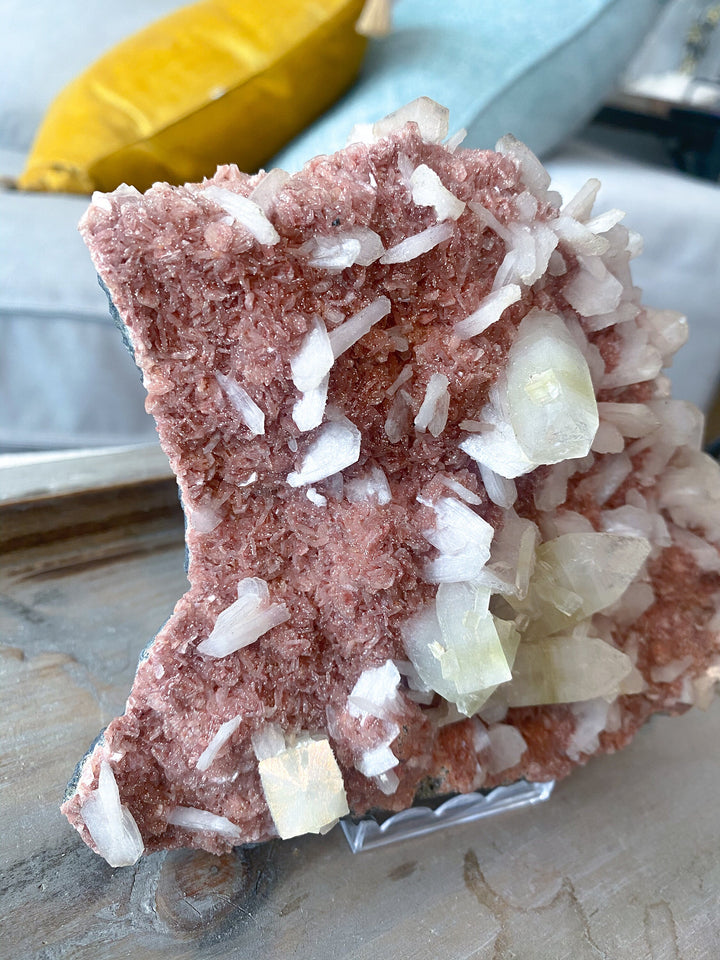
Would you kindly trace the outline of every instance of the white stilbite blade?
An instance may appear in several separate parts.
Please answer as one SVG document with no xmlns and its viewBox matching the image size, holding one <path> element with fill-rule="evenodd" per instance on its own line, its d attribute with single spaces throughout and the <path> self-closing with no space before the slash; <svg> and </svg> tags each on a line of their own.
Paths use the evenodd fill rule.
<svg viewBox="0 0 720 960">
<path fill-rule="evenodd" d="M 410 183 L 414 203 L 421 206 L 433 206 L 439 222 L 448 219 L 457 220 L 465 210 L 466 204 L 460 200 L 445 187 L 437 173 L 425 164 L 421 164 L 411 174 Z"/>
<path fill-rule="evenodd" d="M 215 833 L 232 840 L 239 840 L 243 834 L 240 828 L 224 816 L 214 814 L 207 810 L 182 806 L 176 806 L 170 810 L 167 820 L 169 824 L 194 832 L 207 831 Z"/>
<path fill-rule="evenodd" d="M 522 293 L 520 286 L 516 284 L 509 284 L 495 290 L 486 297 L 475 311 L 455 325 L 453 333 L 461 339 L 466 339 L 481 333 L 494 323 L 498 321 L 507 308 L 521 299 Z"/>
<path fill-rule="evenodd" d="M 254 436 L 265 434 L 265 416 L 263 411 L 252 399 L 244 388 L 233 379 L 219 372 L 215 372 L 215 377 L 219 385 Z"/>
<path fill-rule="evenodd" d="M 223 746 L 237 729 L 243 718 L 241 714 L 220 725 L 219 729 L 210 741 L 196 763 L 196 768 L 201 771 L 206 771 L 212 763 Z"/>
<path fill-rule="evenodd" d="M 389 314 L 391 310 L 391 301 L 383 295 L 352 316 L 329 334 L 329 339 L 334 358 L 338 357 L 369 332 L 372 326 Z"/>
<path fill-rule="evenodd" d="M 405 239 L 387 250 L 380 260 L 381 264 L 392 264 L 410 261 L 428 252 L 440 243 L 449 239 L 453 236 L 454 230 L 452 223 L 443 221 Z"/>
<path fill-rule="evenodd" d="M 330 371 L 334 361 L 333 349 L 324 323 L 319 317 L 313 317 L 310 330 L 306 335 L 297 354 L 291 358 L 290 364 L 293 382 L 297 389 L 304 393 L 319 386 Z"/>
<path fill-rule="evenodd" d="M 97 789 L 88 795 L 81 809 L 81 816 L 99 853 L 113 867 L 133 865 L 139 859 L 144 850 L 143 840 L 133 817 L 129 810 L 120 802 L 118 789 L 112 769 L 107 761 L 101 761 Z"/>
<path fill-rule="evenodd" d="M 489 559 L 494 528 L 462 501 L 449 497 L 442 497 L 433 506 L 436 517 L 435 527 L 423 532 L 424 537 L 439 550 L 440 556 L 427 563 L 424 576 L 431 582 L 461 582 L 475 579 Z"/>
<path fill-rule="evenodd" d="M 254 642 L 267 631 L 290 619 L 290 613 L 284 603 L 270 603 L 268 584 L 260 578 L 246 578 L 238 582 L 238 599 L 219 614 L 212 631 L 209 636 L 198 644 L 197 651 L 202 654 L 218 658 L 226 656 Z"/>
<path fill-rule="evenodd" d="M 279 242 L 280 237 L 259 204 L 228 189 L 216 185 L 212 185 L 205 188 L 202 195 L 213 201 L 228 213 L 234 220 L 242 225 L 260 243 L 266 245 L 274 245 Z"/>
<path fill-rule="evenodd" d="M 315 483 L 339 472 L 357 461 L 360 454 L 361 436 L 359 430 L 345 417 L 324 423 L 315 439 L 310 445 L 303 459 L 300 470 L 290 473 L 286 479 L 291 488 Z"/>
</svg>

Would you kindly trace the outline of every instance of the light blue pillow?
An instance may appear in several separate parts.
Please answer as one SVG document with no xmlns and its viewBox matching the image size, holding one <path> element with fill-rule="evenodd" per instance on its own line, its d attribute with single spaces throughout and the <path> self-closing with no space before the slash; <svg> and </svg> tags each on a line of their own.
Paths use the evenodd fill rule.
<svg viewBox="0 0 720 960">
<path fill-rule="evenodd" d="M 275 157 L 272 164 L 294 171 L 316 154 L 332 152 L 343 146 L 354 123 L 373 121 L 421 95 L 428 96 L 450 108 L 451 130 L 464 126 L 468 131 L 466 146 L 491 148 L 504 133 L 512 132 L 539 153 L 547 153 L 592 115 L 637 47 L 663 5 L 663 0 L 399 0 L 394 7 L 394 31 L 389 37 L 372 42 L 359 81 L 345 97 Z"/>
<path fill-rule="evenodd" d="M 50 104 L 62 88 L 100 56 L 124 38 L 180 6 L 179 0 L 33 0 L 3 0 L 0 4 L 4 27 L 0 32 L 0 147 L 23 154 L 28 151 L 38 127 Z M 0 175 L 14 175 L 15 169 L 4 165 L 7 158 L 0 153 Z"/>
<path fill-rule="evenodd" d="M 144 410 L 144 392 L 139 374 L 110 317 L 106 297 L 98 285 L 95 269 L 76 227 L 89 202 L 87 197 L 52 194 L 31 194 L 0 190 L 0 450 L 93 446 L 146 442 L 155 438 L 154 422 Z"/>
</svg>

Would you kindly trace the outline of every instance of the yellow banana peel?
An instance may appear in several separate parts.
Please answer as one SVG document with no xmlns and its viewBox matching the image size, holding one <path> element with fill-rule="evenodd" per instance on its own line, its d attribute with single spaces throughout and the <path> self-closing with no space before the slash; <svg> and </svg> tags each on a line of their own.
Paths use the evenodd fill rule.
<svg viewBox="0 0 720 960">
<path fill-rule="evenodd" d="M 18 185 L 22 189 L 88 193 L 95 189 L 108 191 L 125 181 L 143 190 L 159 179 L 179 184 L 212 175 L 218 164 L 233 162 L 246 171 L 254 171 L 328 107 L 351 85 L 359 68 L 367 41 L 354 30 L 363 7 L 363 0 L 202 0 L 154 23 L 116 46 L 64 89 L 51 106 L 38 133 Z"/>
</svg>

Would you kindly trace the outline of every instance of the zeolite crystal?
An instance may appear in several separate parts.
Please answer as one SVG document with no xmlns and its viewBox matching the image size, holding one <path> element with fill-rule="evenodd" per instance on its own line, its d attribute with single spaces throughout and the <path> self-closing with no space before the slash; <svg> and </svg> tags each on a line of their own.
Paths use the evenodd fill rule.
<svg viewBox="0 0 720 960">
<path fill-rule="evenodd" d="M 343 814 L 408 808 L 416 797 L 562 777 L 594 754 L 616 751 L 657 711 L 680 714 L 693 704 L 707 706 L 720 673 L 720 484 L 718 465 L 700 451 L 701 419 L 695 408 L 671 398 L 663 369 L 687 336 L 684 317 L 643 306 L 628 264 L 641 247 L 615 210 L 592 215 L 599 184 L 592 180 L 564 205 L 535 156 L 510 136 L 493 152 L 446 146 L 447 110 L 424 99 L 354 134 L 354 142 L 334 156 L 316 158 L 293 177 L 279 171 L 248 176 L 228 165 L 203 185 L 154 185 L 144 196 L 125 187 L 94 200 L 80 228 L 132 343 L 163 446 L 176 473 L 188 522 L 189 590 L 140 663 L 126 712 L 111 723 L 86 759 L 62 809 L 87 843 L 116 866 L 133 862 L 144 851 L 191 845 L 219 853 L 239 843 L 328 831 Z"/>
</svg>

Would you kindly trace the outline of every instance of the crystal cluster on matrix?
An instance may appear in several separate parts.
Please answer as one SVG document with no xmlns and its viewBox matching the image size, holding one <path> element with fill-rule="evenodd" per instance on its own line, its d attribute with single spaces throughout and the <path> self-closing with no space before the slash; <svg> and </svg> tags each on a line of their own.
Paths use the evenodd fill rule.
<svg viewBox="0 0 720 960">
<path fill-rule="evenodd" d="M 141 661 L 125 715 L 113 721 L 84 762 L 63 809 L 88 843 L 116 866 L 160 847 L 195 846 L 218 852 L 239 843 L 325 831 L 347 812 L 405 809 L 415 797 L 561 777 L 593 755 L 623 747 L 651 713 L 707 704 L 719 674 L 720 490 L 717 466 L 700 452 L 701 420 L 694 407 L 671 398 L 663 370 L 686 336 L 684 318 L 642 306 L 628 267 L 641 244 L 615 211 L 591 213 L 599 184 L 592 180 L 564 205 L 532 152 L 508 136 L 494 152 L 462 149 L 447 133 L 447 111 L 423 99 L 354 135 L 354 142 L 334 156 L 316 158 L 294 177 L 278 170 L 249 177 L 230 165 L 202 184 L 155 185 L 143 196 L 130 187 L 95 196 L 80 229 L 129 335 L 164 449 L 177 475 L 188 526 L 190 588 Z"/>
</svg>

